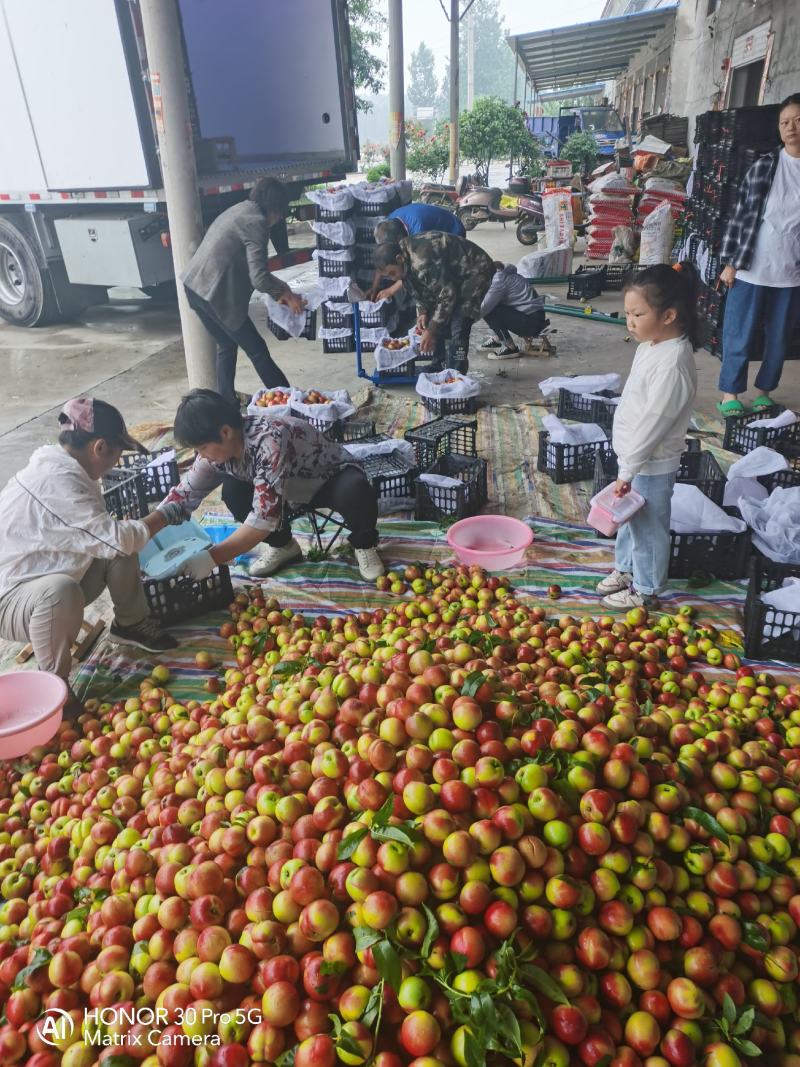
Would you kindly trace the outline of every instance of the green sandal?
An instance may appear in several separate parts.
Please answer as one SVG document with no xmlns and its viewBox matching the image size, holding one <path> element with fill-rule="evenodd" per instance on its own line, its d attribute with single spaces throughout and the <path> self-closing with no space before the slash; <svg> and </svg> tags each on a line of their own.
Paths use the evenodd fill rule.
<svg viewBox="0 0 800 1067">
<path fill-rule="evenodd" d="M 759 396 L 752 402 L 752 411 L 764 411 L 777 406 L 775 401 L 771 397 L 763 396 Z"/>
<path fill-rule="evenodd" d="M 744 414 L 744 405 L 738 400 L 730 400 L 728 401 L 722 401 L 717 403 L 717 409 L 725 418 Z"/>
</svg>

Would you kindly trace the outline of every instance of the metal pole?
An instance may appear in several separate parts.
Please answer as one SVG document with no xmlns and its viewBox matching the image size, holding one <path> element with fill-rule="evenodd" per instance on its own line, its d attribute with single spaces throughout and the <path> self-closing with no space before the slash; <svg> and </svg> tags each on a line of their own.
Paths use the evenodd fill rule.
<svg viewBox="0 0 800 1067">
<path fill-rule="evenodd" d="M 475 61 L 475 35 L 474 12 L 472 9 L 467 16 L 467 109 L 471 109 L 474 103 L 474 83 Z"/>
<path fill-rule="evenodd" d="M 390 171 L 393 178 L 403 180 L 406 176 L 406 151 L 404 127 L 404 78 L 402 0 L 389 0 L 388 6 L 389 52 L 389 127 Z"/>
<path fill-rule="evenodd" d="M 459 0 L 450 0 L 450 114 L 449 133 L 450 137 L 449 170 L 449 179 L 451 184 L 455 184 L 458 174 L 459 138 L 458 122 L 459 118 L 459 31 L 460 21 Z"/>
<path fill-rule="evenodd" d="M 166 196 L 171 249 L 177 283 L 178 301 L 188 378 L 191 387 L 217 388 L 215 342 L 188 305 L 179 278 L 204 236 L 192 133 L 186 87 L 186 74 L 176 0 L 139 0 L 150 75 L 163 185 Z"/>
</svg>

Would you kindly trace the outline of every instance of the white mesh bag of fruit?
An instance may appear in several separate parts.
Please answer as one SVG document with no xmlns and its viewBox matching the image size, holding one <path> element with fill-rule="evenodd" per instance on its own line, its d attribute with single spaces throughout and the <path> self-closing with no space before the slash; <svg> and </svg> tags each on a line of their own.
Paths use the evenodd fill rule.
<svg viewBox="0 0 800 1067">
<path fill-rule="evenodd" d="M 279 415 L 291 415 L 291 402 L 293 398 L 301 396 L 300 390 L 291 387 L 287 388 L 275 387 L 270 389 L 262 388 L 255 393 L 248 404 L 247 411 L 248 415 L 257 415 L 273 417 Z"/>
<path fill-rule="evenodd" d="M 316 421 L 332 422 L 351 417 L 356 411 L 349 394 L 346 390 L 340 390 L 325 392 L 314 389 L 303 391 L 295 391 L 291 403 L 292 413 L 298 413 Z"/>
<path fill-rule="evenodd" d="M 457 398 L 468 398 L 478 395 L 480 391 L 480 385 L 478 381 L 451 368 L 447 368 L 439 372 L 429 373 L 423 372 L 417 377 L 416 390 L 419 395 L 434 398 L 450 397 Z"/>
</svg>

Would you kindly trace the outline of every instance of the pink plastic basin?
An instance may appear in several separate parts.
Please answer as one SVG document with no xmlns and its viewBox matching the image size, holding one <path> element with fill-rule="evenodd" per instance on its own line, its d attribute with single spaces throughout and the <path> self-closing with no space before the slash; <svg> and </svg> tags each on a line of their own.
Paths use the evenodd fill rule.
<svg viewBox="0 0 800 1067">
<path fill-rule="evenodd" d="M 460 561 L 467 564 L 477 564 L 488 570 L 501 570 L 514 566 L 522 560 L 533 539 L 533 533 L 529 526 L 515 518 L 497 515 L 479 515 L 460 520 L 450 527 L 447 534 L 447 541 Z"/>
<path fill-rule="evenodd" d="M 46 743 L 54 736 L 61 722 L 63 707 L 67 698 L 67 686 L 62 679 L 52 673 L 33 671 L 19 671 L 0 674 L 0 760 L 17 758 L 26 755 L 32 748 Z"/>
</svg>

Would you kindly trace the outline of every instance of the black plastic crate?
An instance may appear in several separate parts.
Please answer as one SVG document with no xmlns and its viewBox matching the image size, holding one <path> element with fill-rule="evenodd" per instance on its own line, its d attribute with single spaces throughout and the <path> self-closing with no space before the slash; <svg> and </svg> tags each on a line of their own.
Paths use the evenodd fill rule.
<svg viewBox="0 0 800 1067">
<path fill-rule="evenodd" d="M 114 468 L 103 477 L 103 496 L 106 510 L 119 520 L 140 519 L 148 514 L 148 503 L 145 493 L 145 484 L 139 472 Z"/>
<path fill-rule="evenodd" d="M 319 275 L 322 277 L 333 278 L 349 276 L 354 261 L 350 260 L 329 258 L 325 257 L 323 252 L 317 259 Z"/>
<path fill-rule="evenodd" d="M 227 606 L 233 599 L 233 590 L 229 568 L 222 564 L 208 577 L 199 581 L 179 576 L 166 579 L 156 580 L 143 576 L 142 580 L 145 594 L 152 616 L 166 626 Z"/>
<path fill-rule="evenodd" d="M 380 307 L 371 311 L 359 311 L 359 318 L 361 329 L 368 329 L 379 328 L 388 326 L 392 313 L 392 302 L 388 301 L 383 303 Z"/>
<path fill-rule="evenodd" d="M 344 221 L 350 218 L 354 214 L 355 208 L 351 207 L 343 210 L 332 210 L 316 205 L 316 220 L 322 222 L 329 222 Z"/>
<path fill-rule="evenodd" d="M 429 484 L 418 477 L 416 481 L 416 495 L 415 518 L 420 521 L 456 520 L 476 514 L 487 501 L 487 462 L 482 458 L 450 454 L 441 456 L 430 465 L 426 472 L 459 480 L 461 484 L 448 487 Z"/>
<path fill-rule="evenodd" d="M 295 418 L 308 422 L 321 433 L 332 440 L 339 441 L 341 437 L 344 420 L 340 419 L 331 420 L 327 420 L 311 417 L 304 413 L 293 410 L 291 414 Z"/>
<path fill-rule="evenodd" d="M 581 266 L 576 273 L 569 275 L 568 283 L 567 300 L 578 300 L 589 299 L 601 295 L 603 290 L 608 266 Z"/>
<path fill-rule="evenodd" d="M 326 338 L 322 340 L 323 353 L 327 354 L 336 353 L 351 353 L 356 351 L 354 332 L 350 334 L 338 337 Z"/>
<path fill-rule="evenodd" d="M 603 288 L 604 291 L 622 291 L 633 273 L 633 265 L 629 264 L 609 264 L 606 268 L 606 273 Z"/>
<path fill-rule="evenodd" d="M 337 329 L 352 327 L 353 317 L 352 306 L 348 304 L 348 313 L 346 314 L 331 305 L 331 302 L 325 301 L 322 305 L 322 328 Z M 344 301 L 336 301 L 335 303 L 347 303 Z"/>
<path fill-rule="evenodd" d="M 788 467 L 790 468 L 767 475 L 759 476 L 757 480 L 766 487 L 769 493 L 778 488 L 791 488 L 800 486 L 800 468 L 796 467 Z"/>
<path fill-rule="evenodd" d="M 670 551 L 669 578 L 689 579 L 696 575 L 713 575 L 716 579 L 729 580 L 741 579 L 746 575 L 750 550 L 750 531 L 746 529 L 740 533 L 723 532 L 715 533 L 682 533 L 670 532 Z M 733 508 L 730 513 L 739 514 Z"/>
<path fill-rule="evenodd" d="M 417 469 L 409 466 L 395 454 L 382 454 L 358 460 L 370 482 L 376 490 L 379 499 L 400 499 L 407 500 L 414 497 L 414 480 L 417 474 Z"/>
<path fill-rule="evenodd" d="M 396 195 L 383 202 L 362 200 L 357 202 L 359 216 L 366 217 L 386 217 L 399 207 L 399 199 Z"/>
<path fill-rule="evenodd" d="M 760 598 L 762 593 L 772 591 L 782 586 L 785 579 L 789 577 L 800 578 L 800 564 L 779 564 L 759 555 L 752 559 L 748 576 L 749 580 L 744 613 L 744 649 L 746 657 L 784 660 L 795 663 L 800 662 L 800 612 L 786 612 L 763 603 Z"/>
<path fill-rule="evenodd" d="M 339 242 L 335 241 L 320 233 L 316 233 L 316 246 L 319 251 L 340 251 L 349 246 L 343 245 Z"/>
<path fill-rule="evenodd" d="M 381 221 L 380 218 L 373 216 L 367 217 L 359 216 L 355 216 L 352 221 L 355 228 L 356 241 L 360 244 L 375 244 L 375 229 L 377 224 Z"/>
<path fill-rule="evenodd" d="M 356 257 L 355 262 L 360 270 L 369 269 L 374 270 L 376 266 L 377 251 L 378 247 L 375 243 L 369 244 L 362 244 L 360 243 L 355 246 Z"/>
<path fill-rule="evenodd" d="M 726 418 L 723 448 L 738 454 L 746 454 L 759 446 L 767 446 L 790 457 L 800 456 L 800 420 L 791 425 L 779 428 L 759 427 L 751 428 L 750 423 L 760 419 L 777 416 L 786 409 L 780 405 L 775 405 L 766 411 L 754 412 Z"/>
<path fill-rule="evenodd" d="M 540 472 L 547 473 L 556 484 L 562 484 L 591 479 L 594 474 L 597 455 L 606 453 L 611 448 L 608 442 L 596 442 L 574 445 L 559 443 L 550 443 L 548 431 L 539 431 L 539 439 L 537 468 Z"/>
<path fill-rule="evenodd" d="M 360 441 L 366 438 L 374 438 L 376 431 L 376 427 L 374 421 L 368 420 L 349 420 L 342 423 L 340 441 L 345 442 L 353 442 Z"/>
<path fill-rule="evenodd" d="M 305 325 L 300 335 L 301 338 L 312 340 L 316 338 L 316 311 L 306 308 Z M 290 339 L 293 336 L 272 320 L 268 314 L 267 318 L 268 326 L 271 332 L 277 339 L 282 341 Z"/>
<path fill-rule="evenodd" d="M 676 480 L 681 483 L 694 485 L 717 505 L 722 506 L 726 482 L 726 478 L 719 464 L 711 452 L 704 450 L 684 452 L 681 457 L 681 463 Z"/>
<path fill-rule="evenodd" d="M 167 447 L 155 452 L 149 452 L 145 454 L 133 453 L 122 454 L 118 470 L 123 470 L 126 474 L 131 471 L 137 471 L 140 479 L 145 503 L 159 503 L 179 481 L 178 465 L 172 448 Z M 149 464 L 160 456 L 166 455 L 171 452 L 172 458 L 160 463 Z"/>
<path fill-rule="evenodd" d="M 559 418 L 564 418 L 583 423 L 597 423 L 606 431 L 610 430 L 617 405 L 597 400 L 590 399 L 586 396 L 563 389 L 559 389 L 557 414 Z M 602 390 L 593 395 L 609 399 L 619 397 L 620 393 L 610 390 Z"/>
<path fill-rule="evenodd" d="M 413 445 L 418 465 L 422 469 L 426 469 L 439 457 L 452 454 L 470 457 L 476 457 L 477 420 L 443 416 L 427 422 L 404 434 L 405 440 Z"/>
<path fill-rule="evenodd" d="M 465 398 L 461 397 L 432 397 L 422 396 L 424 408 L 435 415 L 466 414 L 473 414 L 477 412 L 478 402 L 478 396 Z"/>
</svg>

